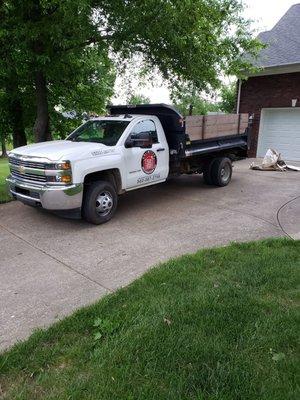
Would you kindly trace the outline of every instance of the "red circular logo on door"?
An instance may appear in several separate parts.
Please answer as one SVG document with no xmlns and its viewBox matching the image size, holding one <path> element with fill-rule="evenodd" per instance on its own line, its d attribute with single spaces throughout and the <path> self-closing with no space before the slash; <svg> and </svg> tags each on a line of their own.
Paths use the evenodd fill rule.
<svg viewBox="0 0 300 400">
<path fill-rule="evenodd" d="M 157 159 L 156 155 L 153 151 L 149 150 L 143 154 L 141 162 L 141 166 L 144 173 L 149 174 L 153 173 L 157 165 Z"/>
</svg>

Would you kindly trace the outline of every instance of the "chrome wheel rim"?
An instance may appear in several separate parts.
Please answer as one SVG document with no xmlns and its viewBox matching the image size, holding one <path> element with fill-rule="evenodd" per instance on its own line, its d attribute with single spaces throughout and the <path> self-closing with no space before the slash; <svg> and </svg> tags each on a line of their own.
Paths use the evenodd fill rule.
<svg viewBox="0 0 300 400">
<path fill-rule="evenodd" d="M 226 181 L 225 182 L 229 179 L 230 179 L 230 175 L 231 171 L 230 166 L 231 165 L 227 164 L 222 168 L 220 173 L 222 181 Z"/>
<path fill-rule="evenodd" d="M 112 209 L 113 207 L 113 198 L 110 192 L 106 191 L 100 192 L 96 199 L 96 212 L 102 216 L 108 215 Z"/>
</svg>

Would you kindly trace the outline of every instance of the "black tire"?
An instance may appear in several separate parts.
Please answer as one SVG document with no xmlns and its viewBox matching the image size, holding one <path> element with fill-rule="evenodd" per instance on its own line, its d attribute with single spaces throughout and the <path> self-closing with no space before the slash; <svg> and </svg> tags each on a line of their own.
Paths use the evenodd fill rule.
<svg viewBox="0 0 300 400">
<path fill-rule="evenodd" d="M 211 174 L 212 184 L 218 186 L 223 187 L 227 185 L 228 185 L 231 180 L 232 172 L 232 164 L 230 159 L 226 157 L 221 158 L 221 157 L 215 159 L 212 165 L 211 172 Z"/>
<path fill-rule="evenodd" d="M 115 213 L 117 206 L 118 197 L 116 191 L 114 187 L 111 183 L 103 181 L 97 181 L 86 185 L 83 199 L 82 210 L 82 216 L 87 222 L 98 225 L 107 222 L 112 218 Z"/>
<path fill-rule="evenodd" d="M 216 159 L 212 159 L 205 167 L 203 171 L 203 178 L 204 182 L 208 185 L 213 185 L 212 176 L 211 177 L 212 166 L 215 160 Z"/>
</svg>

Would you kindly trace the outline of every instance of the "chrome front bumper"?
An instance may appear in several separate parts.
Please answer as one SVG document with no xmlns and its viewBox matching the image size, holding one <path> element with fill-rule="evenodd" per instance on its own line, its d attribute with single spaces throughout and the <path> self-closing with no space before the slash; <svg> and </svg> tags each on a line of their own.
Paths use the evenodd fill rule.
<svg viewBox="0 0 300 400">
<path fill-rule="evenodd" d="M 40 206 L 45 209 L 52 210 L 71 210 L 81 208 L 83 193 L 83 184 L 75 184 L 62 186 L 46 185 L 36 185 L 32 183 L 23 182 L 9 176 L 6 180 L 9 186 L 10 192 L 14 198 L 26 204 L 34 206 Z"/>
</svg>

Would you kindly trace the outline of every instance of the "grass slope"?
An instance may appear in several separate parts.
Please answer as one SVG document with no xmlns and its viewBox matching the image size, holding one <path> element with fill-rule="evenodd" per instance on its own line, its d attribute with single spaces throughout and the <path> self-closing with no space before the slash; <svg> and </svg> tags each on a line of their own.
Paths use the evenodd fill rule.
<svg viewBox="0 0 300 400">
<path fill-rule="evenodd" d="M 0 204 L 11 200 L 11 198 L 9 194 L 8 193 L 7 186 L 5 180 L 5 179 L 9 174 L 8 160 L 4 158 L 0 158 Z"/>
<path fill-rule="evenodd" d="M 0 357 L 2 397 L 6 399 L 117 399 L 218 399 L 222 400 L 245 399 L 300 399 L 296 378 L 299 373 L 299 359 L 297 355 L 297 342 L 299 335 L 299 311 L 297 307 L 297 284 L 299 280 L 300 254 L 300 242 L 279 239 L 245 244 L 234 244 L 224 248 L 205 250 L 170 261 L 151 271 L 126 288 L 104 298 L 96 304 L 81 310 L 44 331 L 38 331 L 27 341 L 15 347 Z"/>
</svg>

